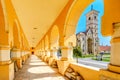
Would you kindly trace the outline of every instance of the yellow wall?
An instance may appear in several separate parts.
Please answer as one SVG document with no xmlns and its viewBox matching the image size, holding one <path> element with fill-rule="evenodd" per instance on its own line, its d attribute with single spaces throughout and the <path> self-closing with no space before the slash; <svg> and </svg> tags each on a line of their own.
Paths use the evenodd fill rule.
<svg viewBox="0 0 120 80">
<path fill-rule="evenodd" d="M 0 80 L 13 80 L 14 78 L 14 64 L 12 63 L 8 65 L 4 65 L 0 66 Z"/>
<path fill-rule="evenodd" d="M 120 3 L 119 5 L 120 1 L 118 0 L 113 1 L 115 0 L 109 0 L 109 3 L 108 0 L 104 0 L 104 6 L 105 4 L 104 9 L 104 14 L 102 18 L 102 26 L 101 24 L 102 28 L 101 31 L 103 36 L 111 36 L 113 33 L 113 23 L 115 23 L 120 22 L 120 13 L 119 8 L 120 10 Z M 112 6 L 111 7 L 111 5 L 112 5 Z"/>
<path fill-rule="evenodd" d="M 60 46 L 64 46 L 64 34 L 63 33 L 65 20 L 67 15 L 67 13 L 73 1 L 74 0 L 69 0 L 69 1 L 60 14 L 55 21 L 51 26 L 51 27 L 46 34 L 46 35 L 43 36 L 43 37 L 39 42 L 36 47 L 37 49 L 41 48 L 38 46 L 43 43 L 42 42 L 42 40 L 45 40 L 45 36 L 48 35 L 49 38 L 51 38 L 51 34 L 50 36 L 53 26 L 54 27 L 55 24 L 58 28 L 59 30 L 59 43 L 58 41 L 59 45 Z M 54 34 L 56 33 L 51 33 Z M 41 46 L 42 49 L 42 44 Z M 51 45 L 50 44 L 50 46 L 51 46 Z"/>
<path fill-rule="evenodd" d="M 4 2 L 6 8 L 7 20 L 9 27 L 9 44 L 12 45 L 13 45 L 13 44 L 18 46 L 19 49 L 20 47 L 20 42 L 23 43 L 21 41 L 25 42 L 24 43 L 24 47 L 27 47 L 28 49 L 29 45 L 28 42 L 21 27 L 20 23 L 17 16 L 15 11 L 11 2 L 11 0 L 6 0 L 2 1 Z M 21 38 L 22 37 L 24 38 Z M 24 40 L 21 40 L 22 39 Z M 22 49 L 22 46 L 21 47 Z"/>
<path fill-rule="evenodd" d="M 3 11 L 3 9 L 1 1 L 0 2 L 0 44 L 3 45 L 8 45 L 8 34 L 5 30 L 5 24 L 6 26 L 5 21 L 5 17 Z"/>
<path fill-rule="evenodd" d="M 75 64 L 70 64 L 70 67 L 80 74 L 85 80 L 99 80 L 99 70 L 96 70 L 92 68 L 81 65 Z"/>
<path fill-rule="evenodd" d="M 42 39 L 41 39 L 36 47 L 38 49 L 41 47 L 39 46 L 42 42 L 42 40 L 45 40 L 45 36 L 48 35 L 51 39 L 52 37 L 48 34 L 56 34 L 56 32 L 53 33 L 52 30 L 54 26 L 57 26 L 59 31 L 59 40 L 58 42 L 59 46 L 68 46 L 69 41 L 70 42 L 73 42 L 74 47 L 76 44 L 76 35 L 75 37 L 76 26 L 78 22 L 78 20 L 85 8 L 93 1 L 95 0 L 90 0 L 86 2 L 87 1 L 81 0 L 76 0 L 78 1 L 73 0 L 69 0 L 67 4 L 62 11 L 55 21 L 51 26 L 51 27 L 46 34 L 47 35 L 44 35 Z M 56 40 L 54 41 L 57 41 L 57 37 Z M 52 46 L 52 45 L 53 44 L 49 45 Z"/>
</svg>

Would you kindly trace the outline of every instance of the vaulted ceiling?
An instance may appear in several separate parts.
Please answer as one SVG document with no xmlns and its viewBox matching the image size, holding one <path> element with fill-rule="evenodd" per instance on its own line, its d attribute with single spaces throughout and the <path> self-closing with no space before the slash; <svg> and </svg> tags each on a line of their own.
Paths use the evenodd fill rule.
<svg viewBox="0 0 120 80">
<path fill-rule="evenodd" d="M 14 7 L 19 20 L 21 24 L 23 30 L 26 36 L 31 47 L 35 47 L 40 40 L 48 30 L 51 26 L 57 17 L 65 6 L 69 0 L 12 0 L 13 7 Z"/>
</svg>

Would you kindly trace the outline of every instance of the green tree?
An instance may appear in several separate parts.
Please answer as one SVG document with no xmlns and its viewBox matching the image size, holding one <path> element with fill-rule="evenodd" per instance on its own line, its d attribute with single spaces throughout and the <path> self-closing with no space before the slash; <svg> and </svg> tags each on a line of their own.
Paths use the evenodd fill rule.
<svg viewBox="0 0 120 80">
<path fill-rule="evenodd" d="M 77 58 L 77 64 L 78 62 L 78 58 L 83 56 L 82 55 L 81 49 L 78 45 L 78 47 L 74 47 L 73 50 L 73 56 Z"/>
</svg>

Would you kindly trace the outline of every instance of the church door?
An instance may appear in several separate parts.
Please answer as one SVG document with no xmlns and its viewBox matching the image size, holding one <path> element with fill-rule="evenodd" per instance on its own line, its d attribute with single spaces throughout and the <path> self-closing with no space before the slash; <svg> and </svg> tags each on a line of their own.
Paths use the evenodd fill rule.
<svg viewBox="0 0 120 80">
<path fill-rule="evenodd" d="M 87 43 L 88 41 L 88 53 L 91 54 L 92 52 L 92 39 L 88 38 Z"/>
</svg>

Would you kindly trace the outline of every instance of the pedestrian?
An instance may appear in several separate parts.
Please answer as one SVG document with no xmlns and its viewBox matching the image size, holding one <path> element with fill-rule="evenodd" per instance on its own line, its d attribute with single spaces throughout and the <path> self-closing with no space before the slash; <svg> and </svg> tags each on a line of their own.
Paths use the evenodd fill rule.
<svg viewBox="0 0 120 80">
<path fill-rule="evenodd" d="M 100 54 L 101 58 L 101 62 L 103 57 L 104 51 L 101 51 Z"/>
</svg>

